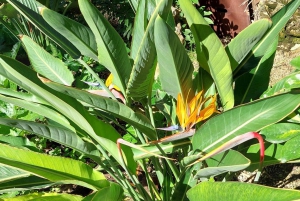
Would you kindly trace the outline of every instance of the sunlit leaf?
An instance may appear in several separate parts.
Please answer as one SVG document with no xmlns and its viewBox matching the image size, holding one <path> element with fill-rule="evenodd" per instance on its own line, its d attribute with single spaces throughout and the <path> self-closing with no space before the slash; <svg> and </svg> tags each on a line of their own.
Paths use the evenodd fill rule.
<svg viewBox="0 0 300 201">
<path fill-rule="evenodd" d="M 92 58 L 97 61 L 98 60 L 97 53 L 97 49 L 96 44 L 95 37 L 89 28 L 88 28 L 82 24 L 77 22 L 62 15 L 58 13 L 44 7 L 45 8 L 41 8 L 40 12 L 45 21 L 50 25 L 57 31 L 65 37 L 80 51 L 82 55 L 88 56 Z"/>
<path fill-rule="evenodd" d="M 52 82 L 48 82 L 47 85 L 55 90 L 63 93 L 92 105 L 100 109 L 110 113 L 119 118 L 136 127 L 152 140 L 156 140 L 156 132 L 149 119 L 148 119 L 143 115 L 137 112 L 135 112 L 130 108 L 125 105 L 111 99 L 93 94 L 74 88 L 63 86 Z"/>
<path fill-rule="evenodd" d="M 194 150 L 203 151 L 207 153 L 213 149 L 218 147 L 237 136 L 251 131 L 258 131 L 267 126 L 275 123 L 279 121 L 288 115 L 292 112 L 299 106 L 300 102 L 300 94 L 297 92 L 293 93 L 288 93 L 263 99 L 246 104 L 232 109 L 214 117 L 209 119 L 205 124 L 198 129 L 193 137 L 192 142 Z"/>
<path fill-rule="evenodd" d="M 294 88 L 300 88 L 300 74 L 299 72 L 295 72 L 283 78 L 273 86 L 264 92 L 261 97 L 266 97 L 271 96 L 273 95 L 282 93 L 287 92 Z"/>
<path fill-rule="evenodd" d="M 199 195 L 201 195 L 201 199 L 207 201 L 214 201 L 218 200 L 227 201 L 236 201 L 240 200 L 247 201 L 254 201 L 252 200 L 261 201 L 270 201 L 268 200 L 277 201 L 287 201 L 296 200 L 300 199 L 300 192 L 296 190 L 282 189 L 273 188 L 254 184 L 247 183 L 229 182 L 202 182 L 187 192 L 187 195 L 190 201 L 199 201 Z"/>
<path fill-rule="evenodd" d="M 76 180 L 82 182 L 81 185 L 94 189 L 100 189 L 104 187 L 109 186 L 109 182 L 106 179 L 103 174 L 93 169 L 87 165 L 82 162 L 71 159 L 60 157 L 56 157 L 38 153 L 21 149 L 15 148 L 1 143 L 0 156 L 0 163 L 24 170 L 43 177 L 48 179 L 51 181 L 72 180 Z"/>
<path fill-rule="evenodd" d="M 234 77 L 237 77 L 241 75 L 246 72 L 250 71 L 250 69 L 255 68 L 259 62 L 261 58 L 261 57 L 265 55 L 265 53 L 271 44 L 276 40 L 279 33 L 286 25 L 286 24 L 291 17 L 294 13 L 299 7 L 300 5 L 300 1 L 299 1 L 293 0 L 295 1 L 291 1 L 287 4 L 271 17 L 272 22 L 272 26 L 256 46 L 253 47 L 252 51 L 248 53 L 248 54 L 238 66 L 234 72 Z"/>
<path fill-rule="evenodd" d="M 28 55 L 31 64 L 35 71 L 40 74 L 55 82 L 57 82 L 65 85 L 70 86 L 74 80 L 72 72 L 67 68 L 67 67 L 60 59 L 56 58 L 46 51 L 36 43 L 30 38 L 24 35 L 20 37 L 24 45 Z"/>
<path fill-rule="evenodd" d="M 215 83 L 224 108 L 229 109 L 233 107 L 234 103 L 234 98 L 232 86 L 232 72 L 229 59 L 221 42 L 217 35 L 215 33 L 195 7 L 192 4 L 192 2 L 184 0 L 179 0 L 180 5 L 195 39 L 197 56 L 198 61 L 200 66 L 210 73 Z"/>
<path fill-rule="evenodd" d="M 156 51 L 154 43 L 154 24 L 157 16 L 160 15 L 164 19 L 166 19 L 170 9 L 172 2 L 171 0 L 160 0 L 157 4 L 155 9 L 153 12 L 146 29 L 138 50 L 137 55 L 134 59 L 134 65 L 130 77 L 128 84 L 128 88 L 126 93 L 130 96 L 136 98 L 142 98 L 147 96 L 151 92 L 152 82 L 153 84 L 154 75 L 156 67 Z"/>
<path fill-rule="evenodd" d="M 292 138 L 300 135 L 300 126 L 299 124 L 287 123 L 278 123 L 269 126 L 261 130 L 260 134 L 264 135 L 266 141 L 273 143 L 281 143 L 287 141 Z"/>
<path fill-rule="evenodd" d="M 206 164 L 209 166 L 199 170 L 195 175 L 198 178 L 207 178 L 227 172 L 234 172 L 245 169 L 246 168 L 250 165 L 250 160 L 248 159 L 240 153 L 236 151 L 232 150 L 231 150 L 224 152 L 206 160 Z"/>
<path fill-rule="evenodd" d="M 300 153 L 299 149 L 300 137 L 299 135 L 295 137 L 286 142 L 283 147 L 281 151 L 281 160 L 284 161 L 284 162 L 293 160 L 298 159 L 300 158 Z"/>
<path fill-rule="evenodd" d="M 118 33 L 107 20 L 90 1 L 83 0 L 79 0 L 78 3 L 81 11 L 87 23 L 95 36 L 97 44 L 99 63 L 105 66 L 113 75 L 115 84 L 120 88 L 124 95 L 127 87 L 127 85 L 132 67 L 126 49 L 125 44 L 121 37 Z"/>
<path fill-rule="evenodd" d="M 247 27 L 243 30 L 235 37 L 234 37 L 226 47 L 225 49 L 228 56 L 230 60 L 232 71 L 236 70 L 235 69 L 251 50 L 256 43 L 263 37 L 267 30 L 271 27 L 272 23 L 272 21 L 266 18 L 265 18 L 254 22 Z"/>
<path fill-rule="evenodd" d="M 27 19 L 36 27 L 42 32 L 54 41 L 65 50 L 69 53 L 71 57 L 75 58 L 79 58 L 80 56 L 80 51 L 68 40 L 58 32 L 54 29 L 43 19 L 41 15 L 40 15 L 36 12 L 30 9 L 17 0 L 8 0 L 9 3 L 17 10 Z"/>
<path fill-rule="evenodd" d="M 157 17 L 155 24 L 155 29 L 154 33 L 155 43 L 157 54 L 160 74 L 159 75 L 162 87 L 166 92 L 176 98 L 178 94 L 182 94 L 183 100 L 189 101 L 190 99 L 188 95 L 193 96 L 194 92 L 190 90 L 192 87 L 192 74 L 194 69 L 192 63 L 189 58 L 184 47 L 179 40 L 179 39 L 175 32 L 166 24 L 162 18 Z"/>
</svg>

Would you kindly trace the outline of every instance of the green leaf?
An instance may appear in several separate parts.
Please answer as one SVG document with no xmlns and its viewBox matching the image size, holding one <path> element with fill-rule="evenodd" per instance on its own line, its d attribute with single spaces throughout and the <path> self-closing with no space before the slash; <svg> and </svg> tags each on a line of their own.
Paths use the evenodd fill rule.
<svg viewBox="0 0 300 201">
<path fill-rule="evenodd" d="M 113 183 L 110 183 L 110 186 L 105 188 L 101 189 L 94 194 L 93 194 L 89 196 L 91 198 L 87 199 L 84 199 L 84 201 L 91 200 L 91 201 L 95 200 L 116 201 L 121 201 L 123 197 L 123 190 L 121 186 L 117 184 Z"/>
<path fill-rule="evenodd" d="M 140 46 L 147 26 L 147 12 L 146 5 L 147 7 L 146 0 L 140 0 L 138 4 L 137 10 L 134 21 L 134 25 L 132 33 L 132 37 L 131 50 L 130 54 L 132 58 L 134 58 L 136 57 Z"/>
<path fill-rule="evenodd" d="M 226 110 L 232 108 L 234 104 L 234 96 L 232 86 L 232 72 L 229 59 L 221 42 L 219 38 L 201 15 L 193 5 L 190 1 L 183 0 L 179 0 L 180 5 L 195 39 L 197 56 L 200 66 L 210 73 L 213 78 L 217 88 L 223 106 Z"/>
<path fill-rule="evenodd" d="M 134 12 L 136 12 L 136 11 L 138 7 L 138 3 L 141 1 L 135 0 L 130 0 L 127 2 L 129 2 Z"/>
<path fill-rule="evenodd" d="M 125 43 L 117 32 L 104 17 L 98 10 L 95 6 L 92 5 L 90 1 L 83 0 L 79 0 L 78 2 L 81 11 L 87 23 L 91 29 L 95 36 L 97 44 L 98 52 L 99 63 L 103 65 L 112 73 L 114 77 L 114 81 L 115 85 L 119 87 L 124 95 L 126 90 L 126 89 L 132 67 L 126 50 Z"/>
<path fill-rule="evenodd" d="M 42 17 L 42 16 L 27 7 L 21 3 L 17 0 L 8 0 L 9 3 L 17 10 L 27 19 L 36 27 L 42 32 L 54 41 L 67 52 L 69 53 L 72 58 L 78 58 L 80 57 L 80 53 L 74 45 L 68 40 L 58 32 L 49 25 Z"/>
<path fill-rule="evenodd" d="M 103 174 L 93 169 L 89 166 L 79 161 L 71 159 L 60 157 L 51 156 L 34 152 L 16 148 L 4 144 L 0 144 L 1 147 L 0 152 L 0 163 L 24 170 L 40 176 L 54 182 L 64 180 L 73 180 L 81 182 L 80 184 L 88 188 L 95 189 L 100 189 L 109 186 L 109 182 L 105 178 Z"/>
<path fill-rule="evenodd" d="M 51 186 L 57 184 L 55 185 L 63 184 L 63 182 L 56 182 L 54 183 L 46 179 L 35 176 L 28 176 L 31 174 L 27 173 L 29 175 L 25 177 L 22 177 L 18 175 L 12 175 L 12 180 L 8 181 L 1 181 L 0 188 L 0 193 L 4 193 L 16 191 L 21 191 L 38 189 L 47 188 Z M 12 170 L 15 168 L 7 167 L 8 168 Z"/>
<path fill-rule="evenodd" d="M 292 112 L 299 106 L 300 100 L 300 94 L 296 92 L 294 93 L 289 93 L 283 94 L 252 102 L 248 104 L 242 105 L 225 112 L 210 119 L 198 129 L 192 139 L 192 144 L 194 150 L 202 151 L 207 153 L 213 149 L 218 147 L 237 136 L 251 131 L 258 131 L 267 126 L 275 123 L 279 121 L 288 115 Z"/>
<path fill-rule="evenodd" d="M 281 151 L 281 161 L 285 162 L 293 160 L 298 159 L 300 158 L 300 153 L 299 149 L 300 137 L 299 135 L 295 137 L 286 142 L 283 147 Z"/>
<path fill-rule="evenodd" d="M 35 143 L 31 142 L 28 138 L 16 136 L 6 135 L 0 135 L 0 142 L 3 142 L 11 145 L 17 147 L 21 147 L 26 149 L 27 148 L 34 151 L 38 151 L 38 149 L 36 147 Z"/>
<path fill-rule="evenodd" d="M 98 60 L 96 43 L 95 38 L 91 30 L 82 24 L 75 21 L 47 8 L 42 8 L 41 7 L 40 12 L 45 21 L 50 25 L 57 31 L 70 41 L 71 41 L 74 46 L 80 51 L 82 55 L 88 56 L 97 61 Z"/>
<path fill-rule="evenodd" d="M 189 97 L 187 96 L 194 97 L 194 92 L 189 91 L 192 87 L 192 74 L 194 69 L 192 64 L 188 56 L 184 47 L 181 43 L 178 37 L 170 27 L 166 24 L 162 18 L 158 16 L 155 22 L 154 36 L 159 66 L 160 73 L 159 77 L 163 88 L 167 93 L 171 95 L 176 99 L 179 93 L 181 94 L 184 100 L 188 101 Z"/>
<path fill-rule="evenodd" d="M 259 62 L 261 57 L 265 54 L 271 44 L 276 40 L 279 33 L 285 26 L 288 21 L 296 10 L 300 5 L 300 1 L 294 0 L 285 5 L 284 7 L 279 10 L 276 14 L 272 16 L 272 26 L 260 41 L 245 58 L 238 66 L 234 72 L 234 77 L 237 77 L 243 74 L 253 68 L 256 67 Z"/>
<path fill-rule="evenodd" d="M 66 146 L 76 150 L 87 155 L 88 156 L 93 158 L 94 160 L 99 161 L 100 154 L 96 147 L 92 144 L 87 142 L 84 142 L 77 134 L 70 130 L 59 127 L 44 124 L 33 122 L 16 119 L 12 119 L 0 118 L 0 124 L 12 127 L 14 127 L 34 133 L 37 135 Z"/>
<path fill-rule="evenodd" d="M 153 153 L 156 154 L 160 154 L 162 151 L 163 149 L 164 153 L 174 153 L 177 149 L 189 146 L 191 143 L 189 139 L 182 139 L 184 140 L 180 140 L 173 142 L 161 144 L 160 143 L 159 148 L 157 145 L 153 145 L 143 146 L 142 148 L 148 151 L 146 152 L 140 150 L 134 149 L 133 150 L 134 154 L 134 158 L 135 160 L 139 160 L 153 156 L 152 152 Z"/>
<path fill-rule="evenodd" d="M 269 19 L 265 18 L 254 22 L 247 27 L 239 33 L 236 37 L 232 39 L 225 49 L 230 61 L 232 70 L 233 72 L 236 68 L 247 55 L 250 52 L 254 45 L 256 45 L 261 39 L 269 28 L 271 27 L 272 23 Z"/>
<path fill-rule="evenodd" d="M 296 200 L 300 199 L 300 192 L 296 190 L 280 189 L 274 188 L 253 184 L 248 183 L 228 182 L 202 182 L 188 192 L 187 195 L 190 201 L 199 201 L 199 195 L 201 195 L 201 200 L 210 201 L 222 200 L 223 201 L 238 201 L 236 200 L 251 201 L 255 200 L 258 201 L 270 201 L 268 200 L 277 201 L 287 201 Z"/>
<path fill-rule="evenodd" d="M 55 90 L 68 95 L 74 98 L 76 98 L 82 101 L 94 106 L 111 114 L 118 118 L 123 120 L 137 128 L 152 140 L 156 140 L 157 136 L 156 131 L 147 117 L 142 114 L 135 112 L 127 106 L 111 99 L 93 94 L 74 88 L 64 86 L 56 83 L 48 82 L 47 85 Z"/>
<path fill-rule="evenodd" d="M 13 168 L 1 165 L 0 166 L 0 180 L 1 186 L 5 182 L 17 179 L 27 177 L 31 174 L 30 173 L 22 171 L 18 169 Z M 1 190 L 1 187 L 0 188 Z"/>
<path fill-rule="evenodd" d="M 14 198 L 0 199 L 2 201 L 81 201 L 82 199 L 82 197 L 78 195 L 67 194 L 63 193 L 62 194 L 54 193 L 32 193 L 30 194 L 18 196 Z"/>
<path fill-rule="evenodd" d="M 70 86 L 74 80 L 72 72 L 65 65 L 60 59 L 54 57 L 37 44 L 30 38 L 24 35 L 20 37 L 24 45 L 30 61 L 33 68 L 40 74 L 55 82 L 57 82 L 65 85 Z"/>
<path fill-rule="evenodd" d="M 0 14 L 2 18 L 3 15 L 8 17 L 9 18 L 16 18 L 18 14 L 17 10 L 14 8 L 13 8 L 11 4 L 0 2 L 3 3 L 0 8 Z"/>
<path fill-rule="evenodd" d="M 33 101 L 33 99 L 29 100 L 28 99 L 24 101 L 23 99 L 13 98 L 8 97 L 1 95 L 0 96 L 0 100 L 4 101 L 5 102 L 11 103 L 18 106 L 26 109 L 41 115 L 50 119 L 69 129 L 74 131 L 74 129 L 66 118 L 56 111 L 46 106 L 39 104 L 31 102 L 29 101 Z M 20 94 L 22 93 L 18 92 L 16 92 Z M 0 91 L 1 93 L 1 89 Z"/>
<path fill-rule="evenodd" d="M 198 178 L 203 178 L 203 177 L 207 178 L 227 172 L 234 172 L 242 170 L 246 168 L 250 165 L 250 160 L 248 159 L 240 153 L 238 152 L 233 150 L 229 150 L 229 151 L 224 152 L 217 155 L 211 158 L 206 160 L 208 167 L 201 169 L 197 172 L 195 176 Z"/>
<path fill-rule="evenodd" d="M 187 191 L 196 185 L 198 180 L 194 178 L 194 172 L 200 169 L 201 167 L 201 163 L 199 163 L 185 171 L 184 174 L 181 174 L 182 177 L 180 178 L 179 182 L 176 182 L 174 190 L 174 192 L 172 195 L 171 200 L 174 201 L 187 201 L 188 199 L 186 193 Z"/>
<path fill-rule="evenodd" d="M 217 93 L 216 91 L 214 82 L 210 74 L 202 68 L 200 68 L 199 67 L 198 72 L 193 80 L 193 87 L 195 91 L 199 92 L 202 90 L 204 91 L 205 95 L 205 97 L 211 96 L 216 94 Z"/>
<path fill-rule="evenodd" d="M 128 84 L 128 88 L 126 93 L 130 96 L 134 98 L 142 98 L 147 96 L 151 91 L 156 65 L 156 52 L 154 42 L 154 24 L 157 16 L 160 15 L 164 19 L 166 19 L 171 6 L 172 2 L 171 0 L 160 0 L 152 14 L 141 42 L 137 55 L 134 59 L 134 65 L 130 77 Z"/>
<path fill-rule="evenodd" d="M 261 97 L 266 97 L 271 96 L 273 95 L 282 93 L 287 92 L 294 88 L 300 88 L 300 72 L 295 72 L 283 78 L 273 86 L 264 92 Z"/>
<path fill-rule="evenodd" d="M 283 147 L 283 145 L 281 144 L 272 144 L 268 142 L 265 142 L 265 155 L 263 163 L 263 167 L 271 165 L 283 163 L 284 161 L 281 160 L 281 151 Z M 260 163 L 260 159 L 259 155 L 260 149 L 260 145 L 258 144 L 253 144 L 253 145 L 245 147 L 239 150 L 244 156 L 251 160 L 251 163 L 249 167 L 248 165 L 247 171 L 251 171 L 252 172 L 256 170 L 259 167 Z"/>
<path fill-rule="evenodd" d="M 290 64 L 294 67 L 298 69 L 300 69 L 300 56 L 293 58 L 290 62 Z"/>
<path fill-rule="evenodd" d="M 24 100 L 29 102 L 33 102 L 38 103 L 45 105 L 49 104 L 48 102 L 43 99 L 33 95 L 33 94 L 23 92 L 19 91 L 16 91 L 9 88 L 4 88 L 0 87 L 0 94 L 9 96 Z"/>
<path fill-rule="evenodd" d="M 278 123 L 269 126 L 261 130 L 260 133 L 261 135 L 265 136 L 265 140 L 272 143 L 281 143 L 289 140 L 294 137 L 298 135 L 300 135 L 300 126 L 299 124 L 287 123 Z"/>
<path fill-rule="evenodd" d="M 265 53 L 265 54 L 261 59 L 258 65 L 254 68 L 248 73 L 246 73 L 238 78 L 235 82 L 235 104 L 238 105 L 244 103 L 246 103 L 259 98 L 264 91 L 268 88 L 270 79 L 270 73 L 272 68 L 278 43 L 278 40 L 275 40 L 273 43 Z"/>
<path fill-rule="evenodd" d="M 36 73 L 23 64 L 17 61 L 5 56 L 0 56 L 0 74 L 17 84 L 28 91 L 46 101 L 54 108 L 59 112 L 71 120 L 75 125 L 71 126 L 76 126 L 80 128 L 79 132 L 80 132 L 84 135 L 88 134 L 90 136 L 114 157 L 119 163 L 119 164 L 123 164 L 122 159 L 118 151 L 116 144 L 117 139 L 121 137 L 117 131 L 110 125 L 100 120 L 96 117 L 90 114 L 78 101 L 73 98 L 61 93 L 57 92 L 43 84 L 36 76 Z M 135 171 L 136 165 L 135 161 L 133 159 L 132 152 L 130 148 L 126 147 L 123 150 L 126 156 L 129 168 L 133 173 Z"/>
</svg>

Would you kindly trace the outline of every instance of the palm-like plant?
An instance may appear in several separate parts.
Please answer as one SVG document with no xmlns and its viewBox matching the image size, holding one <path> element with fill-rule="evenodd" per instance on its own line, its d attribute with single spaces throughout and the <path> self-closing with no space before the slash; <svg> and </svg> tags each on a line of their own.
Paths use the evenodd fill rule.
<svg viewBox="0 0 300 201">
<path fill-rule="evenodd" d="M 73 77 L 71 72 L 62 61 L 54 57 L 42 48 L 29 36 L 21 35 L 20 38 L 31 62 L 31 68 L 11 58 L 0 55 L 0 74 L 18 85 L 23 91 L 17 92 L 2 88 L 0 99 L 33 111 L 51 120 L 44 123 L 14 119 L 0 118 L 0 124 L 18 128 L 74 149 L 92 160 L 113 177 L 114 182 L 108 182 L 102 173 L 77 160 L 50 156 L 10 145 L 1 144 L 0 155 L 1 170 L 5 171 L 5 181 L 0 185 L 1 189 L 9 190 L 9 186 L 14 185 L 21 189 L 43 188 L 50 185 L 71 183 L 91 188 L 94 192 L 83 200 L 102 199 L 121 200 L 124 193 L 136 200 L 196 200 L 195 194 L 223 185 L 229 189 L 230 183 L 219 184 L 211 182 L 197 184 L 199 180 L 223 173 L 256 167 L 261 160 L 256 153 L 260 147 L 256 144 L 245 145 L 244 149 L 228 150 L 236 145 L 259 135 L 255 133 L 280 121 L 298 108 L 300 100 L 300 96 L 297 90 L 291 90 L 294 86 L 286 87 L 292 92 L 259 99 L 267 87 L 268 75 L 264 71 L 272 66 L 273 56 L 276 50 L 277 42 L 274 38 L 300 4 L 300 1 L 292 1 L 276 14 L 271 21 L 263 19 L 254 23 L 241 33 L 225 48 L 206 22 L 189 1 L 181 0 L 179 2 L 195 38 L 197 49 L 197 59 L 201 67 L 195 70 L 184 48 L 168 23 L 172 20 L 170 9 L 172 1 L 162 0 L 156 3 L 152 0 L 130 1 L 136 13 L 130 56 L 121 37 L 90 1 L 78 0 L 79 7 L 89 27 L 84 26 L 41 5 L 37 14 L 18 0 L 7 0 L 24 18 L 63 49 L 75 60 L 88 70 L 101 86 L 101 93 L 110 97 L 105 97 L 72 87 Z M 87 63 L 81 59 L 83 54 L 105 66 L 111 73 L 113 77 L 112 83 L 125 100 L 121 103 Z M 133 133 L 142 145 L 116 146 L 122 136 L 106 119 L 124 121 L 133 128 Z M 163 140 L 158 140 L 165 132 L 154 129 L 179 122 L 184 131 Z M 135 172 L 138 165 L 146 172 L 146 178 L 149 191 L 147 192 L 138 179 Z M 280 159 L 281 155 L 275 155 L 267 148 L 264 165 L 269 165 Z M 146 169 L 149 164 L 153 164 L 160 188 L 160 192 Z M 35 195 L 79 200 L 84 198 L 62 194 Z M 260 186 L 238 184 L 233 188 L 242 190 L 255 189 L 266 190 Z M 216 93 L 223 109 L 221 114 L 210 117 L 216 110 Z M 167 158 L 176 155 L 179 162 L 152 157 L 155 153 Z M 164 114 L 165 124 L 155 121 L 158 114 Z M 218 196 L 232 199 L 230 193 L 221 191 Z M 291 191 L 287 193 L 294 198 L 299 198 L 299 193 Z M 157 66 L 160 71 L 158 81 L 154 77 Z M 160 83 L 162 88 L 153 92 L 153 87 Z M 276 91 L 266 93 L 273 95 L 282 89 L 278 86 Z M 245 79 L 251 80 L 248 84 L 239 84 Z M 148 141 L 165 142 L 148 145 Z M 280 146 L 281 150 L 290 149 L 286 146 Z M 251 200 L 257 194 L 247 195 Z M 261 81 L 263 87 L 255 88 Z M 34 0 L 25 0 L 34 5 Z M 199 120 L 207 120 L 202 125 Z M 238 106 L 239 102 L 248 104 Z M 296 158 L 290 157 L 290 162 Z M 273 193 L 268 191 L 268 197 Z"/>
</svg>

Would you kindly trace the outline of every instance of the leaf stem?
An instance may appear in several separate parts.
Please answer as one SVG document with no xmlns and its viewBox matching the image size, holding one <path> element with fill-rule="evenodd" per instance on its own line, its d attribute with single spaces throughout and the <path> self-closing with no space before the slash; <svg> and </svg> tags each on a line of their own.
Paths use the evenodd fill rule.
<svg viewBox="0 0 300 201">
<path fill-rule="evenodd" d="M 116 177 L 116 181 L 120 184 L 122 184 L 125 189 L 128 189 L 129 195 L 130 193 L 132 197 L 134 197 L 139 201 L 139 196 L 133 188 L 128 181 L 124 176 L 120 170 L 121 169 L 118 169 L 107 154 L 105 150 L 99 145 L 97 147 L 100 151 L 102 154 L 106 159 L 111 167 L 111 169 L 115 172 L 109 171 L 111 176 L 112 175 L 115 179 Z M 114 173 L 118 176 L 113 176 L 114 174 Z M 102 167 L 105 168 L 105 167 L 106 166 Z"/>
</svg>

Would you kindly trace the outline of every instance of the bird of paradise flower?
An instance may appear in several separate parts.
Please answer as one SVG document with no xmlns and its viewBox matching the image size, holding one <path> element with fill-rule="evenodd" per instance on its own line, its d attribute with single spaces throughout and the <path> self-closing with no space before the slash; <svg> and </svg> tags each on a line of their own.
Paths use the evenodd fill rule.
<svg viewBox="0 0 300 201">
<path fill-rule="evenodd" d="M 187 103 L 187 101 L 184 101 L 181 94 L 178 94 L 176 112 L 180 126 L 173 126 L 165 128 L 156 128 L 162 130 L 178 130 L 181 131 L 173 135 L 162 138 L 156 141 L 149 142 L 149 144 L 156 144 L 162 142 L 169 142 L 189 137 L 195 134 L 195 129 L 192 127 L 199 122 L 205 120 L 210 117 L 213 113 L 218 112 L 216 109 L 216 95 L 209 97 L 205 99 L 203 97 L 203 91 L 201 91 Z M 168 159 L 173 160 L 173 159 L 158 155 L 158 154 L 151 153 L 141 147 L 128 142 L 122 139 L 118 139 L 117 144 L 121 155 L 120 143 L 137 149 L 156 156 Z M 203 108 L 204 106 L 210 99 L 211 101 L 207 107 Z"/>
<path fill-rule="evenodd" d="M 183 100 L 182 95 L 178 93 L 176 112 L 177 116 L 180 126 L 172 126 L 165 128 L 159 128 L 157 129 L 171 131 L 177 130 L 181 131 L 175 134 L 158 140 L 150 142 L 150 144 L 163 143 L 169 142 L 186 138 L 193 136 L 195 134 L 195 130 L 193 127 L 198 123 L 207 119 L 215 113 L 219 113 L 216 109 L 216 95 L 207 98 L 203 98 L 203 91 L 201 91 L 188 102 Z M 261 148 L 260 153 L 260 169 L 262 168 L 262 164 L 264 159 L 264 144 L 263 139 L 259 133 L 253 132 L 249 132 L 242 135 L 237 136 L 210 152 L 192 162 L 186 166 L 190 166 L 214 156 L 215 155 L 230 149 L 237 145 L 254 138 L 258 139 Z M 167 159 L 174 160 L 170 158 L 159 155 L 148 151 L 139 146 L 130 143 L 122 139 L 117 139 L 117 145 L 120 153 L 122 157 L 122 154 L 120 144 L 126 145 L 156 156 Z M 204 106 L 210 99 L 210 103 L 206 107 Z"/>
<path fill-rule="evenodd" d="M 183 100 L 182 96 L 179 92 L 177 99 L 177 103 L 176 112 L 177 116 L 180 126 L 173 126 L 165 128 L 156 128 L 162 130 L 178 130 L 181 131 L 175 134 L 158 140 L 151 143 L 164 142 L 168 142 L 177 140 L 185 138 L 192 136 L 195 132 L 194 125 L 198 123 L 207 119 L 215 113 L 219 113 L 216 109 L 216 95 L 207 98 L 203 98 L 203 91 L 201 91 L 187 103 L 187 101 Z M 211 101 L 207 107 L 203 106 L 209 101 Z"/>
</svg>

